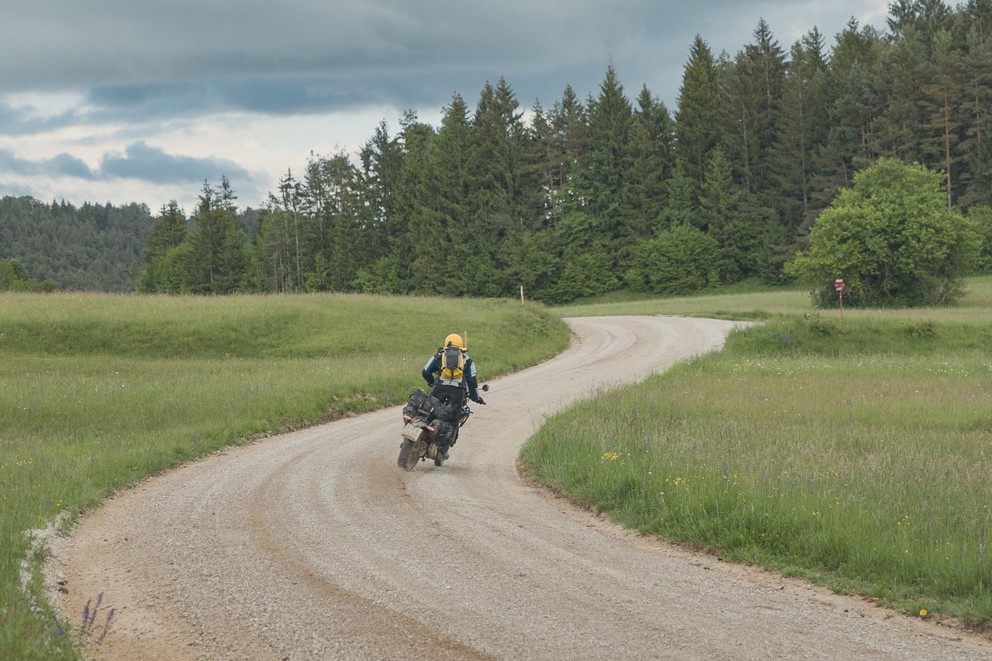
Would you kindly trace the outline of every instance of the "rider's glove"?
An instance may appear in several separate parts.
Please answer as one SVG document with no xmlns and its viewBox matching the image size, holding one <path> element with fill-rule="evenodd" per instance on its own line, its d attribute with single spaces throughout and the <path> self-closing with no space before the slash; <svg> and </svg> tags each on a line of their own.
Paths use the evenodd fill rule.
<svg viewBox="0 0 992 661">
<path fill-rule="evenodd" d="M 486 405 L 486 402 L 480 397 L 476 399 L 475 402 L 480 405 Z"/>
</svg>

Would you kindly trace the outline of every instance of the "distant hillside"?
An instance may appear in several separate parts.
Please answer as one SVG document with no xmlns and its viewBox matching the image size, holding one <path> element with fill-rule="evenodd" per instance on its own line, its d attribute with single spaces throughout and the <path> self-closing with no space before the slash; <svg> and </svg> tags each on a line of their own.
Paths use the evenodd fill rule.
<svg viewBox="0 0 992 661">
<path fill-rule="evenodd" d="M 65 202 L 46 204 L 30 197 L 0 197 L 0 259 L 17 259 L 33 281 L 53 280 L 64 290 L 119 292 L 133 291 L 136 286 L 145 247 L 153 220 L 148 208 L 142 204 L 132 204 L 118 208 L 111 205 L 95 205 L 88 203 L 79 208 Z"/>
</svg>

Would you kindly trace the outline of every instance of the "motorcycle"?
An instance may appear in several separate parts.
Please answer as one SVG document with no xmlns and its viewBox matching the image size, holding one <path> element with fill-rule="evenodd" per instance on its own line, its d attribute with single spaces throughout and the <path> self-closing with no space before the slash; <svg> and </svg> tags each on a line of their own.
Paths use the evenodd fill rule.
<svg viewBox="0 0 992 661">
<path fill-rule="evenodd" d="M 451 447 L 456 442 L 460 428 L 466 423 L 472 412 L 467 403 L 443 401 L 418 389 L 412 392 L 402 412 L 404 425 L 401 434 L 402 440 L 397 465 L 407 471 L 411 470 L 421 461 L 433 460 L 435 466 L 441 466 L 447 457 L 441 450 L 445 447 Z M 483 385 L 481 390 L 488 391 L 488 385 Z"/>
</svg>

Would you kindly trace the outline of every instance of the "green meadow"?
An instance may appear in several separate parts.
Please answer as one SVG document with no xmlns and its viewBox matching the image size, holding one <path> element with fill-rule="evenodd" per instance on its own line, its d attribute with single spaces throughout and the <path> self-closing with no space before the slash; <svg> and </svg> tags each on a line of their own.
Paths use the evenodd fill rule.
<svg viewBox="0 0 992 661">
<path fill-rule="evenodd" d="M 757 320 L 762 324 L 731 335 L 723 352 L 685 363 L 635 386 L 606 393 L 553 417 L 522 449 L 523 466 L 532 476 L 629 527 L 719 554 L 725 560 L 757 564 L 928 617 L 954 617 L 980 628 L 992 623 L 992 487 L 989 480 L 992 438 L 992 277 L 969 279 L 967 297 L 955 308 L 938 309 L 814 311 L 804 291 L 732 291 L 678 299 L 601 300 L 553 310 L 509 301 L 457 301 L 360 296 L 157 297 L 90 294 L 0 294 L 0 613 L 0 658 L 75 658 L 73 622 L 59 623 L 41 599 L 39 582 L 21 588 L 21 561 L 37 567 L 44 553 L 32 551 L 24 532 L 47 525 L 62 511 L 73 517 L 119 488 L 234 442 L 399 403 L 420 383 L 419 369 L 447 332 L 465 331 L 486 380 L 548 358 L 566 346 L 569 334 L 558 316 L 635 314 L 703 316 Z"/>
<path fill-rule="evenodd" d="M 719 554 L 725 560 L 759 565 L 825 585 L 838 592 L 865 595 L 905 612 L 924 617 L 953 617 L 987 631 L 992 618 L 992 369 L 992 277 L 970 279 L 968 296 L 957 308 L 884 311 L 858 310 L 814 312 L 802 292 L 774 292 L 661 301 L 607 302 L 566 310 L 570 314 L 676 314 L 762 318 L 762 325 L 730 335 L 724 351 L 679 366 L 640 385 L 602 395 L 554 417 L 523 447 L 522 460 L 530 474 L 628 527 Z"/>
<path fill-rule="evenodd" d="M 548 358 L 567 346 L 569 332 L 557 316 L 542 308 L 511 301 L 462 301 L 339 295 L 226 297 L 214 298 L 61 294 L 0 294 L 0 599 L 0 659 L 74 658 L 73 635 L 62 630 L 83 630 L 82 622 L 59 623 L 41 599 L 37 579 L 26 592 L 20 586 L 22 561 L 38 566 L 42 553 L 33 552 L 24 531 L 43 527 L 63 511 L 72 517 L 124 486 L 230 444 L 263 435 L 401 403 L 413 388 L 423 386 L 420 369 L 448 332 L 467 332 L 469 349 L 480 365 L 480 376 L 486 380 Z"/>
</svg>

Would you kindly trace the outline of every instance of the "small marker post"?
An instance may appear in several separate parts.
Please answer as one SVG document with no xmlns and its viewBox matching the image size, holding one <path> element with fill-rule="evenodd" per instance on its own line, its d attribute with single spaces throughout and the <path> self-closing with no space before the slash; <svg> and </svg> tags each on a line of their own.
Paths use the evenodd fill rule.
<svg viewBox="0 0 992 661">
<path fill-rule="evenodd" d="M 844 328 L 843 301 L 843 292 L 845 288 L 845 284 L 844 280 L 839 278 L 834 280 L 834 289 L 838 292 L 839 298 L 839 304 L 841 327 L 842 332 Z"/>
</svg>

